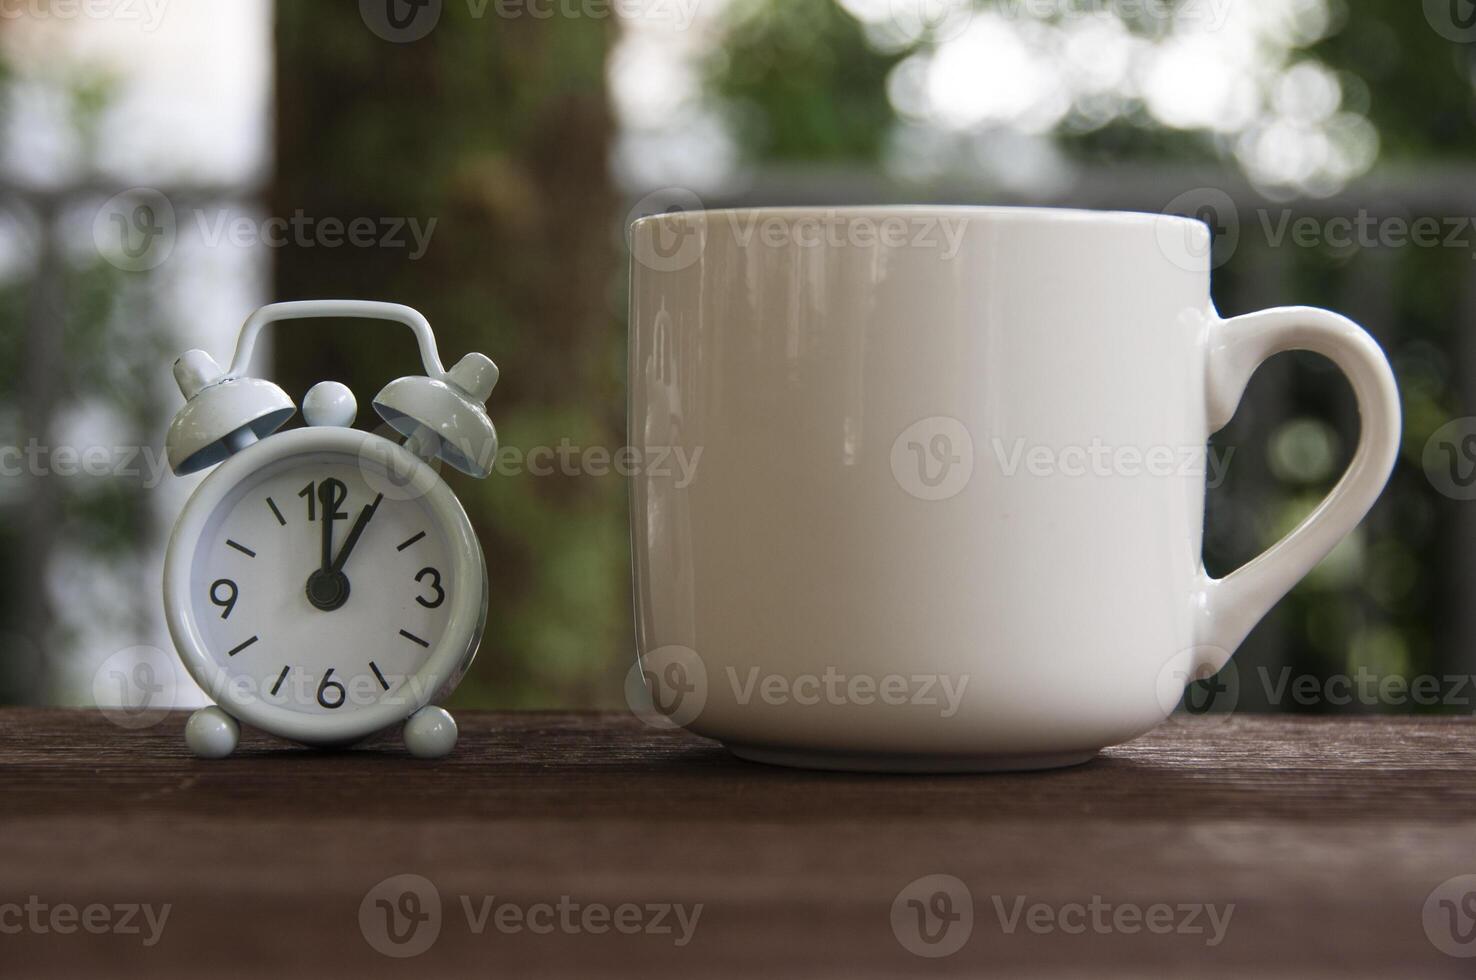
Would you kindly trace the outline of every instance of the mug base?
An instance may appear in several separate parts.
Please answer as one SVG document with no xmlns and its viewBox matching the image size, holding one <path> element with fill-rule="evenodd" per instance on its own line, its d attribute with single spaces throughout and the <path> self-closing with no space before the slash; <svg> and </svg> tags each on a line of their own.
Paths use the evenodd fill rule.
<svg viewBox="0 0 1476 980">
<path fill-rule="evenodd" d="M 748 761 L 793 768 L 876 773 L 982 773 L 1056 769 L 1084 764 L 1096 757 L 1098 749 L 1076 752 L 1008 754 L 953 755 L 901 754 L 775 748 L 724 742 L 724 746 L 735 756 Z"/>
</svg>

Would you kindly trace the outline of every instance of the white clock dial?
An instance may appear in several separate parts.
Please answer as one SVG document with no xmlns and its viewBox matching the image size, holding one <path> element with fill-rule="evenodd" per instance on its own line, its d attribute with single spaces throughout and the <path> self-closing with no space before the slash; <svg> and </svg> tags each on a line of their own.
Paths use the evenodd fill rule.
<svg viewBox="0 0 1476 980">
<path fill-rule="evenodd" d="M 384 480 L 368 480 L 360 460 L 330 453 L 278 461 L 226 497 L 208 520 L 193 559 L 191 603 L 208 650 L 234 686 L 282 708 L 316 715 L 356 710 L 378 703 L 416 675 L 446 629 L 449 593 L 457 587 L 446 535 L 422 497 L 396 499 L 383 493 Z"/>
<path fill-rule="evenodd" d="M 327 427 L 280 433 L 231 457 L 200 485 L 183 512 L 165 561 L 166 618 L 185 665 L 198 683 L 231 715 L 282 735 L 317 744 L 346 743 L 403 718 L 456 684 L 475 652 L 485 619 L 486 587 L 482 555 L 463 511 L 437 474 L 402 448 L 366 431 Z"/>
</svg>

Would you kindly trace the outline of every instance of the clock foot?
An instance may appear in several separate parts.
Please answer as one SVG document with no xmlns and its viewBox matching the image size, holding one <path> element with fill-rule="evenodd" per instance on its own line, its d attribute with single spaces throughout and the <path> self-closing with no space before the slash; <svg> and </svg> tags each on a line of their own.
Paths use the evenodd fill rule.
<svg viewBox="0 0 1476 980">
<path fill-rule="evenodd" d="M 239 726 L 237 721 L 217 706 L 210 706 L 193 712 L 186 725 L 185 734 L 186 744 L 197 757 L 204 759 L 218 759 L 228 757 L 235 749 L 239 740 Z"/>
<path fill-rule="evenodd" d="M 426 706 L 413 713 L 404 725 L 403 737 L 407 750 L 413 755 L 420 758 L 438 758 L 449 754 L 455 746 L 458 735 L 457 725 L 449 712 L 437 706 Z"/>
</svg>

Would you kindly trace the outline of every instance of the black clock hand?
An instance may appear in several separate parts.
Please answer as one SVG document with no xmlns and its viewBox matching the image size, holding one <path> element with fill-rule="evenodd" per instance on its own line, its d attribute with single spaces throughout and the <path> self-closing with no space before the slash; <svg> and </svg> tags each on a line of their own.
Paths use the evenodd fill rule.
<svg viewBox="0 0 1476 980">
<path fill-rule="evenodd" d="M 336 506 L 333 498 L 331 481 L 324 481 L 319 487 L 319 497 L 322 510 L 321 525 L 321 560 L 320 569 L 325 572 L 331 569 L 332 563 L 333 524 L 336 514 Z"/>
<path fill-rule="evenodd" d="M 341 572 L 348 558 L 383 498 L 383 493 L 376 496 L 372 503 L 364 507 L 343 544 L 337 557 L 331 565 L 330 572 Z"/>
<path fill-rule="evenodd" d="M 309 575 L 306 584 L 307 597 L 314 607 L 324 611 L 331 611 L 342 606 L 348 597 L 349 585 L 346 577 L 334 567 L 332 560 L 333 526 L 337 519 L 346 519 L 348 515 L 339 511 L 347 496 L 347 487 L 339 480 L 330 478 L 321 482 L 317 488 L 317 496 L 322 510 L 320 517 L 322 524 L 320 565 Z"/>
<path fill-rule="evenodd" d="M 343 482 L 334 478 L 328 478 L 319 483 L 317 493 L 322 511 L 322 549 L 320 569 L 326 573 L 332 566 L 332 544 L 333 522 L 338 519 L 346 519 L 348 515 L 340 510 L 347 497 L 347 488 Z"/>
</svg>

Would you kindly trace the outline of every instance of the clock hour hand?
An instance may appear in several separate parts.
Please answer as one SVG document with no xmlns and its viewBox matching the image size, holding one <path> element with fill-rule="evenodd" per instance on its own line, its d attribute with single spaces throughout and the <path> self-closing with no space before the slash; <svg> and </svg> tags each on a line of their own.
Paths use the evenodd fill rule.
<svg viewBox="0 0 1476 980">
<path fill-rule="evenodd" d="M 383 498 L 383 493 L 377 495 L 373 502 L 365 506 L 350 531 L 330 569 L 333 572 L 341 572 L 348 558 Z"/>
</svg>

